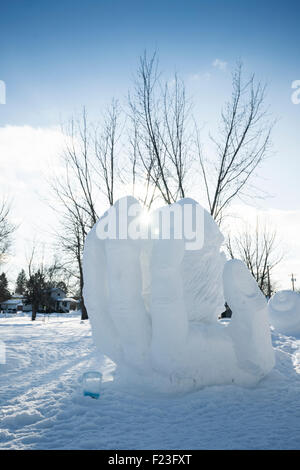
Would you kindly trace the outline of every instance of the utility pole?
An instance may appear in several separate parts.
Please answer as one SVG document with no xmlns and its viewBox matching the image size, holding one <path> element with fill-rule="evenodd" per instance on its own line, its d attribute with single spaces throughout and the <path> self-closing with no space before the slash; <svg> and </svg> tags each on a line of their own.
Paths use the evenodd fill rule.
<svg viewBox="0 0 300 470">
<path fill-rule="evenodd" d="M 296 278 L 295 278 L 293 273 L 292 272 L 291 277 L 292 286 L 293 292 L 295 289 L 295 284 Z"/>
</svg>

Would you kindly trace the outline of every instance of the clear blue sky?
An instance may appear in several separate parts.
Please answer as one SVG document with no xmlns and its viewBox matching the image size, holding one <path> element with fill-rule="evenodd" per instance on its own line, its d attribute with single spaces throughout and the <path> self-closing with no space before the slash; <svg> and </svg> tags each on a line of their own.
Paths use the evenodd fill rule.
<svg viewBox="0 0 300 470">
<path fill-rule="evenodd" d="M 272 1 L 210 0 L 187 1 L 167 0 L 138 1 L 128 0 L 51 0 L 11 0 L 0 4 L 0 78 L 7 83 L 8 102 L 6 108 L 1 110 L 0 123 L 43 125 L 56 124 L 59 113 L 72 112 L 75 106 L 100 104 L 108 96 L 125 94 L 136 65 L 137 59 L 145 48 L 151 51 L 158 49 L 162 66 L 167 71 L 173 71 L 175 67 L 183 75 L 197 73 L 209 66 L 214 58 L 220 58 L 231 64 L 238 58 L 242 58 L 250 71 L 254 71 L 271 81 L 282 85 L 278 99 L 286 99 L 289 105 L 290 82 L 300 76 L 299 52 L 300 36 L 300 3 L 295 1 L 276 2 Z"/>
<path fill-rule="evenodd" d="M 283 185 L 276 203 L 280 207 L 298 207 L 300 193 L 291 189 L 296 183 L 300 174 L 299 153 L 300 143 L 299 139 L 300 107 L 291 103 L 291 82 L 300 78 L 300 2 L 288 0 L 283 2 L 266 1 L 216 0 L 179 0 L 144 1 L 126 0 L 42 0 L 11 0 L 0 5 L 0 79 L 7 83 L 7 104 L 0 107 L 0 126 L 10 125 L 54 126 L 85 104 L 91 113 L 95 113 L 114 96 L 124 99 L 133 77 L 139 55 L 146 49 L 151 52 L 158 49 L 161 66 L 164 72 L 171 75 L 175 69 L 184 77 L 196 99 L 203 122 L 216 116 L 229 92 L 230 69 L 240 57 L 249 72 L 254 72 L 269 83 L 269 102 L 274 116 L 280 118 L 274 140 L 277 157 L 265 170 L 267 174 L 274 173 L 271 185 L 266 183 L 268 190 L 275 194 L 283 179 L 292 181 L 288 188 Z M 228 64 L 227 75 L 219 70 L 212 74 L 212 63 L 217 57 Z M 193 76 L 203 77 L 206 73 L 211 75 L 210 80 L 192 81 Z"/>
<path fill-rule="evenodd" d="M 195 100 L 198 115 L 202 121 L 214 126 L 222 105 L 230 95 L 230 73 L 236 61 L 242 59 L 248 72 L 255 72 L 258 78 L 269 83 L 268 102 L 274 117 L 280 118 L 274 133 L 274 157 L 265 164 L 261 171 L 261 180 L 256 182 L 275 197 L 262 202 L 263 207 L 281 210 L 299 210 L 300 192 L 300 106 L 291 103 L 291 83 L 300 79 L 300 6 L 299 1 L 190 0 L 138 0 L 33 0 L 11 0 L 0 3 L 0 80 L 5 81 L 7 88 L 7 105 L 0 105 L 0 128 L 7 125 L 49 128 L 55 126 L 85 105 L 93 116 L 114 96 L 125 100 L 137 65 L 138 58 L 146 48 L 149 52 L 158 51 L 161 67 L 167 78 L 176 70 L 183 77 Z M 227 65 L 223 68 L 212 66 L 216 59 Z M 3 151 L 0 158 L 5 158 Z"/>
</svg>

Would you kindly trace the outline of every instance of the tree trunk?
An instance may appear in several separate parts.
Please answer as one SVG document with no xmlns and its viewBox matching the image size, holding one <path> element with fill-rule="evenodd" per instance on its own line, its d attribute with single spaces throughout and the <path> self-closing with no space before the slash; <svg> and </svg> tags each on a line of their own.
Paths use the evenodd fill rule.
<svg viewBox="0 0 300 470">
<path fill-rule="evenodd" d="M 83 276 L 82 261 L 80 256 L 79 256 L 77 261 L 78 261 L 79 272 L 80 276 L 80 289 L 81 307 L 82 314 L 81 316 L 81 320 L 87 320 L 88 318 L 88 314 L 86 309 L 84 300 L 83 295 L 83 289 L 84 281 Z"/>
<path fill-rule="evenodd" d="M 37 310 L 35 306 L 32 306 L 32 321 L 35 321 L 36 319 L 36 314 Z"/>
<path fill-rule="evenodd" d="M 81 316 L 81 320 L 86 320 L 88 319 L 88 315 L 85 305 L 83 297 L 81 300 L 81 312 L 82 312 Z"/>
</svg>

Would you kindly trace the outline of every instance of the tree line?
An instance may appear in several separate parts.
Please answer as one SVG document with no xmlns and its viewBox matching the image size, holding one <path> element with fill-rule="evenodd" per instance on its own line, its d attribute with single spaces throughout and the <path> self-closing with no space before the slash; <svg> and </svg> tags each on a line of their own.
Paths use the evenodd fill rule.
<svg viewBox="0 0 300 470">
<path fill-rule="evenodd" d="M 32 320 L 34 321 L 38 312 L 47 313 L 51 313 L 53 310 L 53 301 L 51 297 L 51 291 L 54 289 L 60 289 L 67 294 L 68 290 L 68 287 L 62 277 L 61 269 L 59 265 L 54 264 L 48 267 L 41 267 L 27 275 L 24 269 L 20 271 L 17 277 L 15 285 L 14 294 L 22 298 L 23 304 L 31 306 L 32 314 Z M 12 295 L 9 289 L 7 277 L 4 272 L 0 274 L 0 303 L 1 303 L 12 298 Z"/>
</svg>

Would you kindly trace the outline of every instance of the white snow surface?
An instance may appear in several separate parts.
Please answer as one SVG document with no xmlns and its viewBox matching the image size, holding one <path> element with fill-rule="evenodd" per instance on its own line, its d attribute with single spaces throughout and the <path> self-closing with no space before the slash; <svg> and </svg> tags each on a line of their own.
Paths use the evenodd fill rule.
<svg viewBox="0 0 300 470">
<path fill-rule="evenodd" d="M 272 340 L 276 358 L 276 367 L 255 387 L 242 387 L 235 385 L 222 385 L 207 387 L 186 393 L 165 394 L 151 391 L 143 382 L 130 387 L 125 377 L 114 377 L 114 364 L 106 357 L 98 353 L 93 345 L 89 320 L 81 323 L 79 315 L 51 315 L 49 320 L 38 314 L 36 322 L 31 322 L 30 317 L 24 314 L 5 317 L 0 314 L 0 339 L 6 343 L 7 363 L 0 365 L 0 449 L 300 449 L 300 338 L 285 336 L 272 330 Z M 83 395 L 80 379 L 86 370 L 97 370 L 103 373 L 102 395 L 98 401 Z"/>
</svg>

